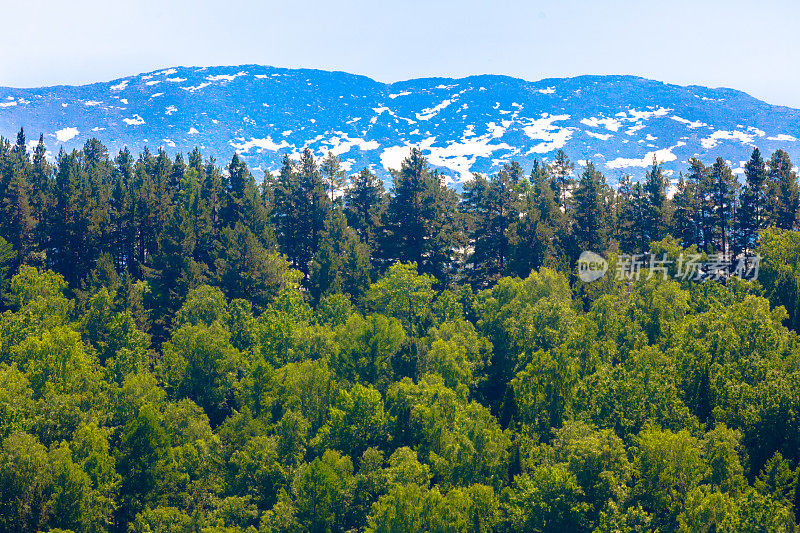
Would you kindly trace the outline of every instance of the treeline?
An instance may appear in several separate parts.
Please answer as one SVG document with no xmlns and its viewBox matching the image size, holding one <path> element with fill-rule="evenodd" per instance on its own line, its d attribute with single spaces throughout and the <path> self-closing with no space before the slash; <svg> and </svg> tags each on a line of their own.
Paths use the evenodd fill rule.
<svg viewBox="0 0 800 533">
<path fill-rule="evenodd" d="M 707 254 L 752 251 L 759 231 L 767 227 L 796 229 L 800 194 L 796 173 L 786 152 L 778 150 L 765 162 L 756 147 L 744 168 L 744 183 L 740 185 L 729 167 L 720 157 L 709 167 L 694 158 L 673 187 L 656 161 L 639 182 L 624 175 L 615 189 L 591 163 L 575 179 L 574 166 L 561 150 L 549 166 L 536 161 L 529 174 L 515 162 L 488 178 L 477 174 L 460 195 L 443 185 L 443 175 L 430 169 L 421 152 L 413 149 L 398 171 L 392 171 L 393 187 L 388 195 L 381 180 L 367 170 L 347 177 L 336 158 L 329 155 L 319 165 L 308 149 L 297 162 L 285 157 L 279 175 L 257 180 L 237 154 L 223 170 L 196 149 L 185 158 L 178 153 L 174 161 L 161 149 L 155 155 L 146 149 L 136 158 L 126 148 L 113 158 L 97 139 L 88 140 L 81 151 L 60 152 L 53 167 L 47 162 L 43 140 L 29 155 L 23 130 L 14 144 L 0 141 L 0 190 L 3 212 L 0 235 L 16 249 L 16 265 L 24 262 L 58 272 L 77 288 L 107 252 L 116 271 L 176 291 L 175 295 L 160 294 L 164 316 L 173 314 L 188 288 L 212 279 L 232 298 L 246 295 L 260 304 L 274 294 L 274 285 L 266 277 L 278 259 L 270 254 L 279 253 L 304 274 L 303 283 L 316 300 L 333 288 L 360 298 L 369 282 L 396 261 L 415 261 L 421 272 L 435 277 L 440 288 L 452 283 L 469 283 L 474 289 L 487 287 L 503 275 L 522 275 L 546 266 L 568 271 L 581 250 L 637 253 L 669 234 Z"/>
<path fill-rule="evenodd" d="M 0 269 L 5 310 L 0 317 L 0 531 L 148 532 L 541 531 L 796 531 L 800 512 L 800 349 L 795 316 L 800 288 L 800 233 L 796 232 L 797 184 L 786 155 L 779 151 L 766 162 L 754 151 L 741 190 L 722 160 L 707 168 L 695 160 L 670 197 L 664 172 L 655 163 L 640 184 L 626 179 L 614 190 L 591 164 L 573 181 L 573 167 L 563 152 L 548 166 L 537 163 L 528 175 L 514 163 L 490 177 L 475 176 L 460 198 L 414 149 L 396 173 L 390 194 L 368 170 L 347 178 L 334 156 L 318 165 L 309 151 L 260 184 L 237 156 L 224 170 L 195 151 L 184 157 L 122 151 L 113 159 L 96 139 L 48 164 L 43 143 L 29 155 L 22 133 L 15 144 L 0 143 L 3 206 Z M 575 279 L 572 262 L 584 248 L 614 255 L 647 251 L 674 259 L 687 250 L 703 253 L 759 253 L 762 257 L 758 282 L 727 279 L 700 283 L 657 276 L 617 281 L 612 270 L 590 285 Z"/>
</svg>

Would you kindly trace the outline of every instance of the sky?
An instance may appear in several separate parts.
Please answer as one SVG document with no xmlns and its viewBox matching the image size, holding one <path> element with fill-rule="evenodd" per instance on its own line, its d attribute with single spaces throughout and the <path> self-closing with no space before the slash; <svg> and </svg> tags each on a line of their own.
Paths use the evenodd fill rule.
<svg viewBox="0 0 800 533">
<path fill-rule="evenodd" d="M 788 0 L 666 1 L 562 0 L 558 1 L 396 0 L 261 1 L 249 0 L 132 0 L 125 2 L 90 0 L 27 0 L 0 4 L 4 24 L 0 36 L 0 86 L 25 87 L 104 81 L 166 67 L 259 64 L 347 71 L 385 82 L 421 77 L 460 77 L 477 74 L 503 74 L 531 80 L 587 74 L 631 74 L 682 85 L 691 84 L 739 89 L 770 103 L 800 108 L 800 41 L 797 37 L 800 2 Z"/>
</svg>

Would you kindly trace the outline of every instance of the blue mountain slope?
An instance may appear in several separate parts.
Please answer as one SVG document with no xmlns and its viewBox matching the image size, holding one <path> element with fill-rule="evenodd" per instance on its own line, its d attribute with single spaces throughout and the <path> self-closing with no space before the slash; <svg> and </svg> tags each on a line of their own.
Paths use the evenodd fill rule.
<svg viewBox="0 0 800 533">
<path fill-rule="evenodd" d="M 79 147 L 90 137 L 98 137 L 114 152 L 126 145 L 137 150 L 144 145 L 162 146 L 170 152 L 198 148 L 224 162 L 237 150 L 257 170 L 277 170 L 284 154 L 295 156 L 307 146 L 320 156 L 332 150 L 352 172 L 366 166 L 386 177 L 388 168 L 397 168 L 411 146 L 420 146 L 434 166 L 440 167 L 455 184 L 469 178 L 472 172 L 492 172 L 513 159 L 529 168 L 534 158 L 548 160 L 561 147 L 580 165 L 591 160 L 613 181 L 626 172 L 639 178 L 655 156 L 675 178 L 692 155 L 708 161 L 721 155 L 738 173 L 754 145 L 767 154 L 778 148 L 786 149 L 795 161 L 800 160 L 800 110 L 770 105 L 737 90 L 677 86 L 631 76 L 587 76 L 531 82 L 504 76 L 474 76 L 462 79 L 430 78 L 383 84 L 366 77 L 339 72 L 246 65 L 231 67 L 179 67 L 83 86 L 60 86 L 30 89 L 0 88 L 0 135 L 12 138 L 23 125 L 31 139 L 42 131 L 51 154 Z"/>
</svg>

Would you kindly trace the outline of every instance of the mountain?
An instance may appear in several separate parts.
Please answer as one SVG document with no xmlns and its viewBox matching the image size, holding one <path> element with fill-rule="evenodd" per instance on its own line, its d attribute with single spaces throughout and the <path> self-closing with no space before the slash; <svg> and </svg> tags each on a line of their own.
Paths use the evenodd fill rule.
<svg viewBox="0 0 800 533">
<path fill-rule="evenodd" d="M 51 154 L 80 147 L 88 138 L 97 137 L 114 153 L 122 147 L 163 146 L 168 152 L 192 150 L 195 146 L 225 164 L 235 150 L 256 170 L 277 170 L 284 154 L 297 154 L 306 146 L 322 157 L 328 150 L 339 156 L 351 172 L 367 166 L 387 178 L 387 168 L 398 168 L 412 145 L 421 147 L 432 165 L 441 168 L 454 184 L 469 178 L 472 172 L 492 172 L 513 159 L 529 168 L 534 158 L 547 160 L 561 147 L 579 166 L 590 160 L 613 181 L 626 172 L 639 178 L 655 156 L 673 177 L 686 168 L 688 158 L 695 156 L 708 162 L 721 155 L 739 174 L 754 145 L 767 154 L 783 147 L 795 161 L 800 160 L 800 110 L 771 105 L 737 90 L 673 85 L 632 76 L 585 76 L 532 82 L 504 76 L 484 75 L 460 79 L 426 78 L 386 84 L 350 73 L 245 65 L 232 67 L 177 67 L 90 85 L 19 89 L 0 87 L 0 135 L 13 139 L 22 125 L 32 140 L 42 131 Z"/>
</svg>

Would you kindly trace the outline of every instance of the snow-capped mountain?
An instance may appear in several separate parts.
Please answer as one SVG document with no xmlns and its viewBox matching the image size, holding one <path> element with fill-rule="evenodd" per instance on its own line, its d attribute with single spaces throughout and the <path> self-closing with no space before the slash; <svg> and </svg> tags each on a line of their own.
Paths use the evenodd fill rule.
<svg viewBox="0 0 800 533">
<path fill-rule="evenodd" d="M 256 170 L 277 170 L 284 153 L 296 156 L 307 146 L 320 156 L 331 150 L 351 172 L 367 166 L 385 177 L 387 168 L 398 168 L 412 145 L 421 147 L 432 165 L 441 168 L 455 184 L 469 178 L 472 172 L 491 173 L 513 159 L 529 168 L 534 158 L 549 160 L 560 147 L 580 166 L 591 160 L 612 182 L 625 172 L 640 178 L 655 156 L 675 178 L 692 155 L 709 162 L 721 155 L 738 173 L 755 145 L 766 154 L 783 147 L 795 161 L 800 160 L 800 110 L 771 105 L 736 90 L 673 85 L 631 76 L 587 76 L 531 82 L 510 77 L 487 75 L 459 79 L 429 78 L 383 84 L 366 77 L 339 72 L 245 65 L 232 67 L 179 67 L 88 85 L 24 89 L 0 87 L 0 135 L 13 139 L 22 125 L 33 145 L 42 131 L 50 154 L 79 147 L 89 138 L 98 137 L 114 153 L 125 145 L 136 151 L 146 145 L 184 152 L 196 147 L 225 164 L 235 150 Z"/>
</svg>

